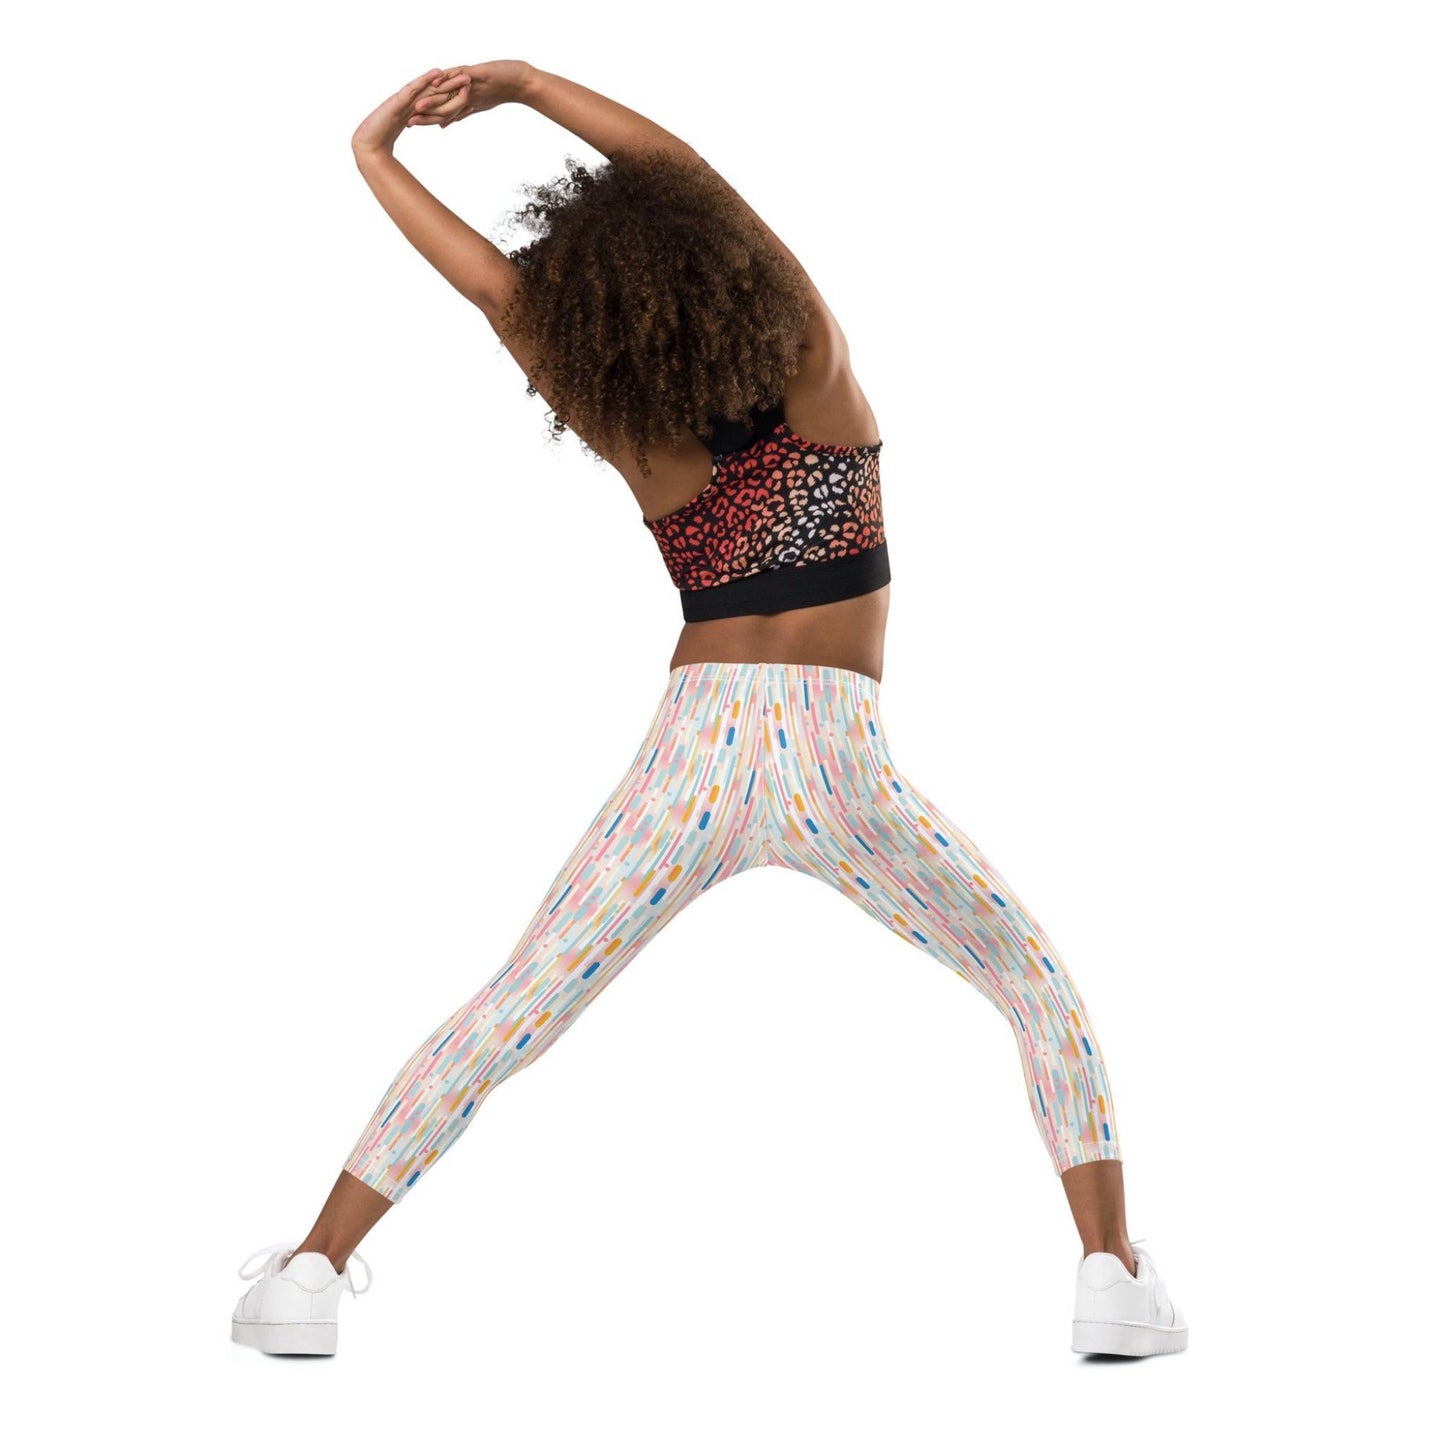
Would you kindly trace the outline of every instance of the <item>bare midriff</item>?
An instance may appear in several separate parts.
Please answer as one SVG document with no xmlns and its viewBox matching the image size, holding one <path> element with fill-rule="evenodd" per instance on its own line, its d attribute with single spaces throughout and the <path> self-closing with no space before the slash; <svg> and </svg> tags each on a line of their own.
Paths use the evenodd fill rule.
<svg viewBox="0 0 1445 1445">
<path fill-rule="evenodd" d="M 838 602 L 764 615 L 748 615 L 683 624 L 668 669 L 692 662 L 774 662 L 823 665 L 855 671 L 882 682 L 884 643 L 890 586 Z"/>
</svg>

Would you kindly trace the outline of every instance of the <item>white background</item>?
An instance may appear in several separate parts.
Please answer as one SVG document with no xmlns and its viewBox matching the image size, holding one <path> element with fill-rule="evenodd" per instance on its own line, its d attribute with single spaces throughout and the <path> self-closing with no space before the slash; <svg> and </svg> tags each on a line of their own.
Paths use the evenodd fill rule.
<svg viewBox="0 0 1445 1445">
<path fill-rule="evenodd" d="M 74 6 L 10 37 L 3 519 L 3 781 L 8 1355 L 38 1437 L 132 1421 L 151 1439 L 813 1440 L 1217 1439 L 1222 1429 L 1380 1425 L 1411 1439 L 1440 1288 L 1439 539 L 1442 368 L 1441 37 L 1436 6 L 1381 4 L 693 6 L 534 6 Z M 746 196 L 806 265 L 842 323 L 882 434 L 893 595 L 881 709 L 900 765 L 984 849 L 1052 935 L 1094 1017 L 1117 1100 L 1132 1233 L 1152 1248 L 1193 1332 L 1185 1356 L 1100 1364 L 1068 1349 L 1077 1237 L 1031 1116 L 1013 1037 L 987 1001 L 823 886 L 782 869 L 752 870 L 676 919 L 537 1068 L 518 1075 L 362 1248 L 377 1283 L 343 1308 L 334 1360 L 271 1359 L 228 1339 L 243 1255 L 306 1232 L 360 1128 L 411 1049 L 499 967 L 563 857 L 628 763 L 660 695 L 680 619 L 675 592 L 621 477 L 545 434 L 545 409 L 483 319 L 406 245 L 355 171 L 348 138 L 368 110 L 427 67 L 518 56 L 616 97 L 686 138 Z M 495 240 L 521 185 L 599 155 L 532 111 L 511 106 L 451 128 L 407 131 L 397 154 L 442 200 Z"/>
</svg>

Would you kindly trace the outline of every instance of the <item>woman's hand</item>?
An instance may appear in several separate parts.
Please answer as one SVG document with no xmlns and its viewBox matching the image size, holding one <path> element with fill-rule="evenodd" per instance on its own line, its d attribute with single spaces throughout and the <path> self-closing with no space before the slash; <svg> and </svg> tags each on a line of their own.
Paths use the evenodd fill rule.
<svg viewBox="0 0 1445 1445">
<path fill-rule="evenodd" d="M 442 78 L 430 84 L 415 102 L 412 114 L 404 124 L 438 124 L 442 126 L 505 103 L 523 101 L 535 71 L 529 62 L 514 60 L 498 60 L 468 66 L 454 67 L 444 72 Z"/>
<path fill-rule="evenodd" d="M 399 136 L 406 126 L 416 100 L 429 85 L 443 76 L 445 72 L 438 68 L 433 68 L 406 85 L 376 108 L 356 129 L 351 140 L 353 151 L 390 152 Z"/>
</svg>

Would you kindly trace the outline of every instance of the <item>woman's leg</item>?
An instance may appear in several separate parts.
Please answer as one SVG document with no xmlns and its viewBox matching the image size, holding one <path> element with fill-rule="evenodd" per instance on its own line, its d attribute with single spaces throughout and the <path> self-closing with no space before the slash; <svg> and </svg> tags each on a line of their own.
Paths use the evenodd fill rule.
<svg viewBox="0 0 1445 1445">
<path fill-rule="evenodd" d="M 896 934 L 944 962 L 983 993 L 1009 1022 L 1018 1044 L 1030 1108 L 1056 1173 L 1060 1175 L 1086 1250 L 1106 1249 L 1134 1268 L 1125 1225 L 1118 1128 L 1100 1047 L 1082 1001 L 1046 933 L 979 848 L 897 769 L 878 716 L 878 682 L 865 674 L 834 668 L 798 668 L 778 674 L 771 706 L 775 736 L 769 749 L 770 834 L 778 861 L 830 883 Z"/>
<path fill-rule="evenodd" d="M 397 1073 L 356 1142 L 315 1225 L 294 1253 L 313 1250 L 327 1254 L 337 1271 L 378 1218 L 409 1192 L 463 1134 L 483 1102 L 504 1079 L 535 1062 L 658 932 L 702 892 L 756 861 L 757 824 L 765 806 L 752 787 L 751 764 L 740 729 L 722 724 L 733 709 L 738 682 L 679 667 L 671 672 L 667 688 L 632 763 L 565 860 L 503 967 L 426 1038 Z"/>
<path fill-rule="evenodd" d="M 1060 1176 L 1082 1242 L 1084 1253 L 1109 1252 L 1119 1257 L 1132 1274 L 1136 1270 L 1126 1224 L 1122 1162 L 1116 1159 L 1079 1164 L 1066 1170 Z"/>
</svg>

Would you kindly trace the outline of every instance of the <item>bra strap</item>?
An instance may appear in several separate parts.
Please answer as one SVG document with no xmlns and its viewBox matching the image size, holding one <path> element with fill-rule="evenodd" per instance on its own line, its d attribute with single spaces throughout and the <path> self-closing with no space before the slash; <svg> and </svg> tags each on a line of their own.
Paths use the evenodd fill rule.
<svg viewBox="0 0 1445 1445">
<path fill-rule="evenodd" d="M 723 455 L 746 448 L 768 434 L 785 420 L 783 402 L 781 398 L 770 406 L 760 402 L 754 405 L 745 421 L 735 421 L 716 416 L 709 418 L 709 432 L 698 436 L 714 455 Z"/>
</svg>

